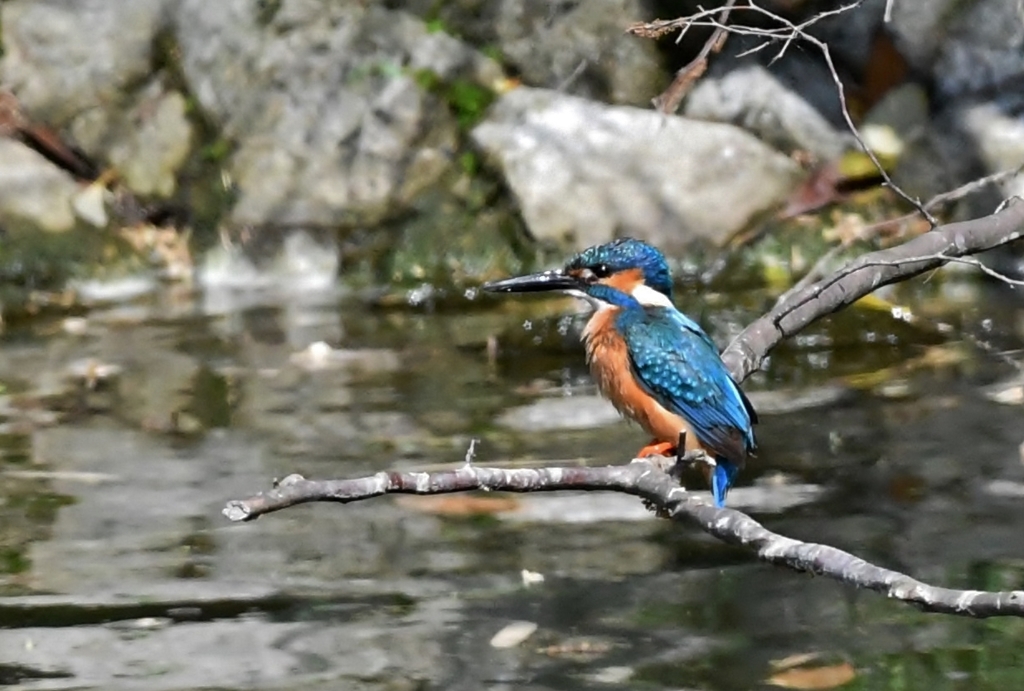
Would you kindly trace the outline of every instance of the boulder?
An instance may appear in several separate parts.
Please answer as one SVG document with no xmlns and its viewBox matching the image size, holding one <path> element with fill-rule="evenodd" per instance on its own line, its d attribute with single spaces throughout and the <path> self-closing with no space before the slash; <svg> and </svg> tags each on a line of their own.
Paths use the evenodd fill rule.
<svg viewBox="0 0 1024 691">
<path fill-rule="evenodd" d="M 800 176 L 800 170 L 790 159 L 733 125 L 703 122 L 626 106 L 609 106 L 547 90 L 520 88 L 507 93 L 495 104 L 487 119 L 472 131 L 473 140 L 503 175 L 517 199 L 530 232 L 538 239 L 577 249 L 609 240 L 617 235 L 632 235 L 668 249 L 678 249 L 698 239 L 720 244 L 746 225 L 755 215 L 783 202 Z"/>
<path fill-rule="evenodd" d="M 943 102 L 969 94 L 994 93 L 1000 90 L 1016 89 L 1010 83 L 1024 76 L 1024 26 L 1020 18 L 1020 3 L 1016 0 L 980 0 L 968 3 L 960 3 L 953 0 L 935 0 L 925 3 L 893 3 L 893 20 L 891 28 L 897 45 L 913 66 L 933 79 Z"/>
<path fill-rule="evenodd" d="M 423 21 L 408 14 L 361 3 L 326 3 L 315 0 L 290 0 L 262 10 L 248 0 L 182 0 L 175 15 L 182 70 L 199 105 L 238 147 L 228 163 L 239 197 L 231 215 L 236 224 L 304 224 L 328 226 L 373 225 L 407 210 L 413 198 L 450 168 L 458 137 L 458 123 L 429 85 L 456 82 L 490 87 L 504 76 L 496 63 L 443 32 L 430 31 Z"/>
<path fill-rule="evenodd" d="M 503 62 L 516 71 L 526 85 L 554 89 L 604 102 L 646 106 L 668 81 L 655 41 L 626 34 L 625 27 L 651 17 L 653 10 L 645 0 L 589 0 L 585 2 L 552 2 L 548 0 L 451 0 L 441 3 L 434 0 L 398 0 L 392 4 L 429 19 L 433 24 L 445 27 L 474 45 L 491 47 L 500 55 Z"/>
<path fill-rule="evenodd" d="M 153 80 L 137 92 L 131 100 L 122 107 L 106 109 L 94 108 L 75 118 L 71 130 L 75 141 L 88 151 L 99 152 L 117 169 L 124 184 L 134 193 L 148 197 L 170 198 L 177 189 L 177 175 L 191 153 L 195 135 L 193 126 L 188 117 L 186 99 L 178 92 L 166 90 L 160 80 Z"/>
<path fill-rule="evenodd" d="M 3 59 L 0 63 L 0 81 L 17 94 L 22 105 L 32 117 L 58 127 L 64 127 L 85 110 L 118 101 L 126 87 L 148 75 L 152 69 L 151 49 L 155 36 L 164 25 L 165 8 L 170 0 L 132 0 L 128 3 L 106 0 L 11 0 L 0 5 L 0 25 L 2 29 Z"/>
<path fill-rule="evenodd" d="M 764 141 L 787 152 L 801 150 L 809 152 L 820 161 L 830 161 L 840 156 L 846 148 L 855 143 L 845 124 L 833 81 L 824 63 L 813 53 L 789 52 L 779 60 L 766 64 L 773 54 L 763 52 L 754 56 L 742 55 L 751 46 L 750 42 L 733 39 L 727 45 L 733 52 L 717 57 L 707 75 L 700 79 L 685 101 L 683 112 L 687 117 L 735 124 L 755 134 Z"/>
<path fill-rule="evenodd" d="M 63 171 L 34 150 L 13 139 L 0 138 L 0 227 L 15 233 L 23 227 L 55 232 L 72 230 L 76 223 L 73 200 L 80 187 L 68 172 Z"/>
</svg>

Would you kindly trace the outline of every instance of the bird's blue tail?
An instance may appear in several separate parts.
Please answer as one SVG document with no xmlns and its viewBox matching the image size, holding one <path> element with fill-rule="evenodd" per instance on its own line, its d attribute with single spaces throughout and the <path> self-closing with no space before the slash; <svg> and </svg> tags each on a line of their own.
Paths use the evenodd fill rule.
<svg viewBox="0 0 1024 691">
<path fill-rule="evenodd" d="M 729 461 L 720 458 L 716 460 L 716 464 L 712 471 L 712 476 L 711 480 L 713 497 L 716 507 L 721 508 L 725 506 L 725 499 L 728 492 L 739 469 L 738 466 Z"/>
</svg>

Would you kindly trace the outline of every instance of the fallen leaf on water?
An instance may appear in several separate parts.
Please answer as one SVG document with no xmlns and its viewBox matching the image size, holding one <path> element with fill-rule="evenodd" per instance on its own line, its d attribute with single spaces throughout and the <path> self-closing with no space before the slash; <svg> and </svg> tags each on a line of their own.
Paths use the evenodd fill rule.
<svg viewBox="0 0 1024 691">
<path fill-rule="evenodd" d="M 906 376 L 915 371 L 926 369 L 941 369 L 958 365 L 966 360 L 967 352 L 957 345 L 944 344 L 927 347 L 923 353 L 898 364 L 873 371 L 851 374 L 842 378 L 843 383 L 855 389 L 865 390 L 887 385 L 898 384 L 897 379 Z M 880 391 L 892 398 L 906 396 L 909 392 L 897 387 L 889 391 Z"/>
<path fill-rule="evenodd" d="M 811 212 L 838 200 L 840 196 L 837 186 L 841 178 L 840 172 L 834 162 L 816 167 L 796 189 L 790 196 L 784 209 L 780 214 L 780 218 L 785 219 Z"/>
<path fill-rule="evenodd" d="M 526 640 L 537 630 L 538 626 L 535 622 L 521 621 L 515 621 L 510 623 L 497 632 L 490 640 L 490 645 L 495 648 L 503 649 L 518 646 Z"/>
<path fill-rule="evenodd" d="M 1012 379 L 1000 382 L 987 387 L 983 391 L 984 395 L 990 400 L 994 402 L 1006 405 L 1019 405 L 1024 404 L 1024 380 L 1018 375 Z"/>
<path fill-rule="evenodd" d="M 84 358 L 70 362 L 67 367 L 68 375 L 74 379 L 83 380 L 89 388 L 94 388 L 98 382 L 118 376 L 124 369 L 120 366 L 115 364 L 103 362 L 94 358 Z"/>
<path fill-rule="evenodd" d="M 106 200 L 109 195 L 104 181 L 99 180 L 82 189 L 73 196 L 71 204 L 76 216 L 96 228 L 103 228 L 107 226 L 109 219 L 106 209 Z"/>
<path fill-rule="evenodd" d="M 767 679 L 767 683 L 784 688 L 803 690 L 822 690 L 835 688 L 848 683 L 856 677 L 856 672 L 851 664 L 843 662 L 835 665 L 816 667 L 806 667 L 796 666 L 777 672 Z"/>
<path fill-rule="evenodd" d="M 892 302 L 873 293 L 871 293 L 860 298 L 853 303 L 855 307 L 860 308 L 869 309 L 877 311 L 890 312 L 897 306 Z"/>
<path fill-rule="evenodd" d="M 519 500 L 509 497 L 459 495 L 450 496 L 404 496 L 396 497 L 396 502 L 401 507 L 435 515 L 456 516 L 487 515 L 515 511 L 519 506 Z"/>
<path fill-rule="evenodd" d="M 524 586 L 528 587 L 535 584 L 543 583 L 545 579 L 543 574 L 525 569 L 521 569 L 521 574 L 522 582 Z"/>
<path fill-rule="evenodd" d="M 806 653 L 801 653 L 790 655 L 778 660 L 771 660 L 769 663 L 773 670 L 778 671 L 785 670 L 804 665 L 821 657 L 820 652 L 810 652 Z"/>
<path fill-rule="evenodd" d="M 571 639 L 559 644 L 555 644 L 542 648 L 540 652 L 552 657 L 584 661 L 592 660 L 605 654 L 612 649 L 612 644 L 607 641 L 595 639 Z"/>
</svg>

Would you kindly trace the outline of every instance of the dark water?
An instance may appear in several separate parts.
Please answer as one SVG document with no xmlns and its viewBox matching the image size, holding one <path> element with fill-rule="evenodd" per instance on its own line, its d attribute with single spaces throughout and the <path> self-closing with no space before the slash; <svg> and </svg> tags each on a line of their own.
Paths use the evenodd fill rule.
<svg viewBox="0 0 1024 691">
<path fill-rule="evenodd" d="M 464 516 L 465 503 L 439 504 L 382 498 L 359 504 L 302 506 L 243 525 L 230 525 L 219 514 L 226 500 L 245 496 L 294 471 L 316 478 L 360 476 L 384 468 L 433 468 L 461 462 L 470 438 L 480 438 L 477 463 L 496 464 L 623 463 L 644 441 L 639 431 L 610 417 L 587 379 L 567 302 L 498 303 L 459 298 L 442 305 L 386 306 L 355 296 L 211 300 L 167 291 L 127 306 L 97 307 L 74 319 L 44 316 L 8 326 L 0 342 L 0 684 L 27 688 L 666 689 L 761 689 L 773 675 L 792 687 L 919 690 L 1024 688 L 1024 621 L 978 621 L 924 614 L 869 592 L 763 565 L 697 531 L 649 516 L 631 498 L 594 494 L 482 497 L 484 511 Z M 834 318 L 783 347 L 748 386 L 762 412 L 760 460 L 744 474 L 733 501 L 781 533 L 833 544 L 933 583 L 966 588 L 1024 588 L 1024 424 L 1012 392 L 1024 311 L 1014 294 L 956 276 L 903 288 L 887 296 L 917 315 L 909 324 L 883 309 L 859 308 Z M 760 292 L 684 294 L 685 306 L 724 342 L 771 300 Z M 532 637 L 512 648 L 493 647 L 491 637 L 515 620 L 537 625 Z M 339 349 L 317 368 L 305 349 L 319 340 Z M 811 653 L 796 676 L 778 661 Z M 525 586 L 523 570 L 544 576 Z"/>
</svg>

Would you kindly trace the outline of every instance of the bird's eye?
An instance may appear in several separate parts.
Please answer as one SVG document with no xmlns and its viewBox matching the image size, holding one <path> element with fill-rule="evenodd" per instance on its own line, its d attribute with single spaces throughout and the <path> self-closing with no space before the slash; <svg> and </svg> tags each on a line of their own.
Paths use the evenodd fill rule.
<svg viewBox="0 0 1024 691">
<path fill-rule="evenodd" d="M 607 264 L 598 264 L 591 267 L 591 271 L 594 276 L 599 279 L 606 278 L 611 275 L 612 271 Z"/>
</svg>

